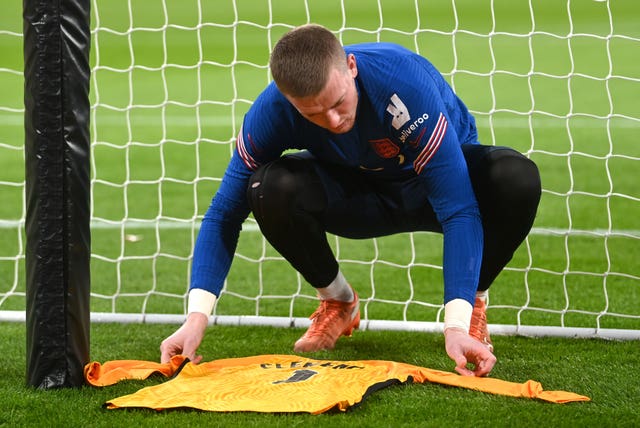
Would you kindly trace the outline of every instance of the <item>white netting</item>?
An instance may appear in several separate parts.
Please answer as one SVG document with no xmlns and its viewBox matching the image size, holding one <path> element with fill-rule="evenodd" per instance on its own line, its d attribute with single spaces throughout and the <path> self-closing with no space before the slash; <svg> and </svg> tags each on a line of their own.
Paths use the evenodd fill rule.
<svg viewBox="0 0 640 428">
<path fill-rule="evenodd" d="M 23 79 L 22 72 L 22 27 L 20 9 L 21 4 L 17 4 L 13 7 L 8 7 L 0 19 L 0 83 L 0 196 L 0 279 L 0 311 L 24 309 L 24 236 L 22 232 L 25 217 L 24 200 L 24 141 L 23 120 L 24 108 L 22 92 Z"/>
<path fill-rule="evenodd" d="M 491 290 L 489 317 L 495 332 L 630 337 L 640 337 L 640 276 L 634 256 L 640 248 L 640 195 L 637 186 L 640 74 L 635 58 L 640 57 L 640 30 L 635 19 L 640 9 L 633 1 L 558 1 L 456 0 L 451 2 L 323 0 L 261 1 L 93 0 L 91 109 L 92 161 L 92 311 L 94 320 L 173 322 L 183 319 L 192 250 L 200 221 L 223 174 L 244 112 L 269 80 L 268 57 L 274 42 L 291 27 L 308 22 L 322 23 L 337 33 L 343 42 L 395 41 L 430 58 L 476 114 L 483 143 L 513 146 L 536 161 L 543 178 L 543 198 L 533 232 Z M 438 330 L 442 321 L 441 236 L 419 233 L 366 241 L 332 240 L 344 271 L 360 294 L 366 327 Z M 315 307 L 313 290 L 267 245 L 250 219 L 244 229 L 232 270 L 216 310 L 216 322 L 300 325 Z M 23 170 L 7 164 L 22 162 L 22 97 L 13 90 L 0 93 L 0 113 L 8 131 L 0 131 L 0 157 L 1 194 L 14 195 L 10 203 L 0 207 L 0 276 L 0 312 L 9 319 L 24 305 Z M 0 47 L 12 63 L 0 66 L 0 83 L 21 80 L 21 26 L 7 17 L 0 18 Z"/>
</svg>

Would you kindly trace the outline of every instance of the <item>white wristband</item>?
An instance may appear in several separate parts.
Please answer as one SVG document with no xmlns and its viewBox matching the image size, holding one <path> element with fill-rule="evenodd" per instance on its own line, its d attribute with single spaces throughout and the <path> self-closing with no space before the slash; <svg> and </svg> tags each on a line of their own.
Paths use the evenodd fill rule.
<svg viewBox="0 0 640 428">
<path fill-rule="evenodd" d="M 187 313 L 197 312 L 205 314 L 206 316 L 210 316 L 216 301 L 216 296 L 212 293 L 203 289 L 194 288 L 189 291 L 188 298 L 188 309 Z"/>
<path fill-rule="evenodd" d="M 444 329 L 451 328 L 460 328 L 467 332 L 469 331 L 473 307 L 470 303 L 463 299 L 458 298 L 452 300 L 445 304 Z"/>
</svg>

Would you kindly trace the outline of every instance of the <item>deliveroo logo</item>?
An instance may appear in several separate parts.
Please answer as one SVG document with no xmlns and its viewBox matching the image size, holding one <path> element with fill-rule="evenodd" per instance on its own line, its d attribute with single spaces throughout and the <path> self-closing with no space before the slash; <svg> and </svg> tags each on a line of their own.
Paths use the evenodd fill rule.
<svg viewBox="0 0 640 428">
<path fill-rule="evenodd" d="M 398 96 L 395 92 L 390 99 L 391 103 L 387 107 L 386 111 L 393 116 L 392 122 L 392 126 L 397 130 L 410 120 L 410 116 L 406 106 Z"/>
</svg>

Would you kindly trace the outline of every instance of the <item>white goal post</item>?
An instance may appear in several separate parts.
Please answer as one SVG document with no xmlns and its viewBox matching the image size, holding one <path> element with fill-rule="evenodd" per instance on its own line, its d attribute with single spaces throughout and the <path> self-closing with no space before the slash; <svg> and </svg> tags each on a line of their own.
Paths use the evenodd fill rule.
<svg viewBox="0 0 640 428">
<path fill-rule="evenodd" d="M 420 0 L 219 0 L 93 0 L 91 62 L 91 189 L 92 193 L 91 318 L 93 322 L 181 323 L 184 319 L 193 247 L 201 221 L 231 155 L 244 113 L 270 78 L 267 59 L 274 42 L 290 28 L 310 21 L 328 26 L 345 43 L 394 41 L 428 57 L 440 70 L 476 116 L 482 143 L 511 146 L 533 159 L 540 168 L 543 185 L 541 207 L 532 232 L 490 291 L 488 315 L 492 334 L 640 339 L 640 191 L 636 181 L 640 157 L 640 72 L 637 66 L 640 49 L 639 6 L 632 0 L 569 0 L 565 1 L 455 0 L 434 3 Z M 407 330 L 433 332 L 442 331 L 441 236 L 433 234 L 415 233 L 366 241 L 354 241 L 332 237 L 338 260 L 361 297 L 362 329 Z M 0 193 L 5 198 L 0 209 L 0 321 L 24 321 L 25 191 L 23 163 L 22 104 L 21 24 L 0 17 L 0 53 L 8 61 L 0 65 L 0 114 Z M 250 218 L 244 226 L 232 269 L 210 323 L 236 325 L 306 326 L 315 306 L 313 289 L 268 245 Z"/>
</svg>

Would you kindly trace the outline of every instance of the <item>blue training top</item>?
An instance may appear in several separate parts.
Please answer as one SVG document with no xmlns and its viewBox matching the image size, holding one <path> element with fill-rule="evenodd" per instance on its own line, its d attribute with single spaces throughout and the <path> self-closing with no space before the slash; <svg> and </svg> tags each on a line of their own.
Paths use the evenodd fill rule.
<svg viewBox="0 0 640 428">
<path fill-rule="evenodd" d="M 334 134 L 305 120 L 272 83 L 259 95 L 245 116 L 233 154 L 218 191 L 204 217 L 195 247 L 190 288 L 200 288 L 219 295 L 233 258 L 242 224 L 250 212 L 246 197 L 247 180 L 259 166 L 277 159 L 287 149 L 306 149 L 319 159 L 354 168 L 379 177 L 400 178 L 421 177 L 428 191 L 428 198 L 442 226 L 444 238 L 444 302 L 461 297 L 473 305 L 482 257 L 483 239 L 480 215 L 460 145 L 478 142 L 474 118 L 443 77 L 428 60 L 398 45 L 387 43 L 366 43 L 345 46 L 346 53 L 355 55 L 358 72 L 355 80 L 359 96 L 357 115 L 353 129 L 343 134 Z"/>
</svg>

